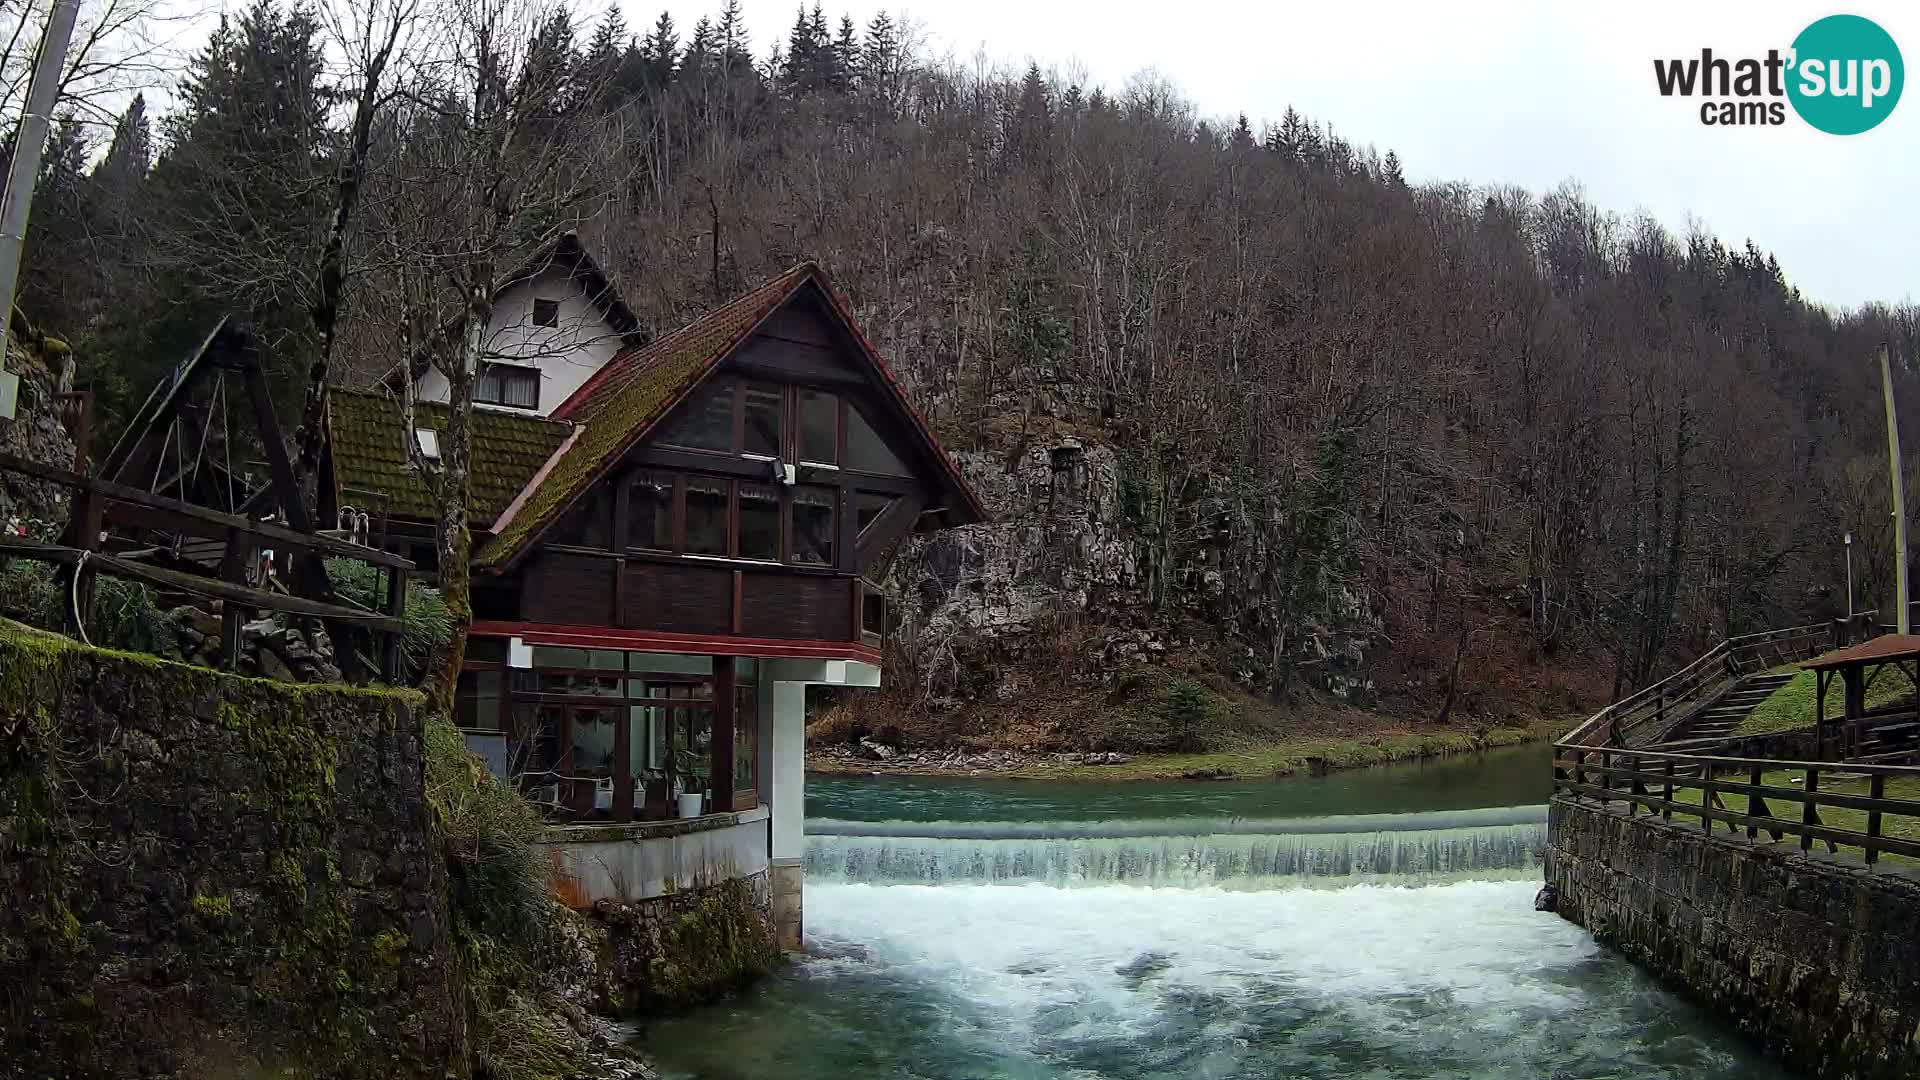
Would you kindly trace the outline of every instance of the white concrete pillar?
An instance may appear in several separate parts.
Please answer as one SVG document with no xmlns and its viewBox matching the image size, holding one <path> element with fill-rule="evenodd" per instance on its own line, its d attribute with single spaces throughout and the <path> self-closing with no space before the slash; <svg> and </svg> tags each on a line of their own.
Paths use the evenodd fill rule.
<svg viewBox="0 0 1920 1080">
<path fill-rule="evenodd" d="M 772 731 L 771 762 L 771 853 L 769 878 L 772 913 L 779 942 L 785 949 L 799 950 L 802 938 L 802 859 L 804 848 L 804 765 L 805 683 L 780 681 L 772 683 L 770 723 L 763 725 Z"/>
</svg>

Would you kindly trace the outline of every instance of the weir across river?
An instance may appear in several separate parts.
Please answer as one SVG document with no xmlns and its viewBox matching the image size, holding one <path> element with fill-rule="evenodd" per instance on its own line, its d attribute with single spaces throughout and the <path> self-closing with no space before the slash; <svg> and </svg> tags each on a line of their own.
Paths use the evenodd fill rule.
<svg viewBox="0 0 1920 1080">
<path fill-rule="evenodd" d="M 1096 784 L 895 777 L 809 777 L 807 830 L 808 956 L 727 1007 L 648 1024 L 642 1045 L 669 1076 L 968 1077 L 1022 1080 L 1390 1076 L 1530 1080 L 1545 1076 L 1685 1076 L 1692 1080 L 1785 1080 L 1788 1075 L 1561 918 L 1535 910 L 1549 781 L 1547 748 L 1536 745 L 1459 758 L 1260 783 Z"/>
</svg>

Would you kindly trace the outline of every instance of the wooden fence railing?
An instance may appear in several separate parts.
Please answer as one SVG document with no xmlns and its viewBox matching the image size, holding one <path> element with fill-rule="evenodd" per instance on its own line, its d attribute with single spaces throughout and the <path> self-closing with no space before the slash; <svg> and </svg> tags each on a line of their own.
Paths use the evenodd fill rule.
<svg viewBox="0 0 1920 1080">
<path fill-rule="evenodd" d="M 1835 623 L 1817 623 L 1738 636 L 1721 641 L 1686 667 L 1594 713 L 1562 739 L 1562 743 L 1596 746 L 1631 746 L 1636 733 L 1650 724 L 1657 729 L 1666 727 L 1669 720 L 1676 721 L 1714 695 L 1732 680 L 1777 666 L 1810 658 L 1839 645 Z M 1856 620 L 1871 619 L 1872 611 L 1855 615 Z"/>
<path fill-rule="evenodd" d="M 69 584 L 69 624 L 84 633 L 91 574 L 102 573 L 165 589 L 222 600 L 222 657 L 229 666 L 238 658 L 245 610 L 268 610 L 319 618 L 339 626 L 363 626 L 374 633 L 379 643 L 375 666 L 388 682 L 400 675 L 407 572 L 414 568 L 412 561 L 384 550 L 270 522 L 217 511 L 10 454 L 0 452 L 0 470 L 67 487 L 77 492 L 67 533 L 58 544 L 0 535 L 0 558 L 24 558 L 63 567 Z M 338 598 L 321 599 L 284 593 L 247 582 L 244 571 L 251 552 L 263 546 L 361 561 L 386 571 L 384 610 L 371 611 Z M 100 544 L 103 532 L 110 523 L 153 525 L 224 543 L 221 578 L 214 578 L 153 564 L 150 551 L 109 551 Z M 340 634 L 337 650 L 349 645 Z"/>
<path fill-rule="evenodd" d="M 1623 803 L 1629 818 L 1642 812 L 1665 820 L 1698 818 L 1709 834 L 1719 825 L 1752 841 L 1764 832 L 1775 842 L 1794 835 L 1803 851 L 1820 842 L 1830 851 L 1858 850 L 1871 865 L 1883 854 L 1920 860 L 1920 797 L 1920 766 L 1859 762 L 1808 762 L 1709 756 L 1556 743 L 1554 794 L 1606 807 Z"/>
</svg>

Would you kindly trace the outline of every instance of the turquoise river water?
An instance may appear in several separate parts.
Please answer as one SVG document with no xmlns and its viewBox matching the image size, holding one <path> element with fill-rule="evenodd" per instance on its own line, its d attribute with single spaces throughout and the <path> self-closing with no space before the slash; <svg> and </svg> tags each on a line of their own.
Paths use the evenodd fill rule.
<svg viewBox="0 0 1920 1080">
<path fill-rule="evenodd" d="M 1529 746 L 1470 757 L 1263 783 L 1075 784 L 935 778 L 809 778 L 806 907 L 808 956 L 736 1000 L 642 1028 L 635 1043 L 673 1078 L 860 1078 L 1121 1080 L 1163 1078 L 1786 1078 L 1733 1034 L 1552 914 L 1534 913 L 1548 780 L 1546 750 Z"/>
</svg>

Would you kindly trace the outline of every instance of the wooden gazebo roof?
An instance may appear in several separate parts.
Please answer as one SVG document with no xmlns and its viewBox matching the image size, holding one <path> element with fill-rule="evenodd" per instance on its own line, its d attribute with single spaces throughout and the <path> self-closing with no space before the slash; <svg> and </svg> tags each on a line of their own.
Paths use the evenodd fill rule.
<svg viewBox="0 0 1920 1080">
<path fill-rule="evenodd" d="M 1920 659 L 1920 634 L 1886 634 L 1846 648 L 1827 653 L 1804 662 L 1799 666 L 1809 670 L 1830 670 L 1915 659 Z"/>
</svg>

